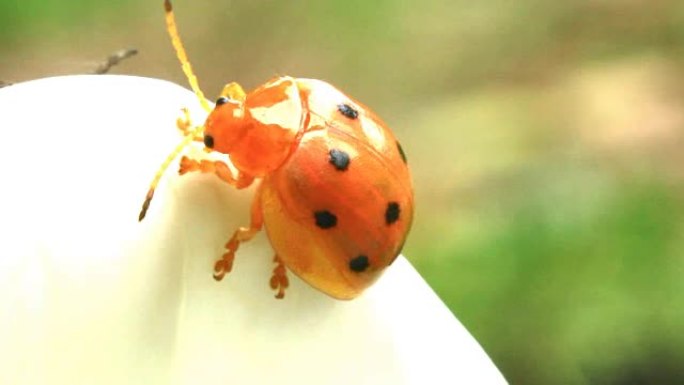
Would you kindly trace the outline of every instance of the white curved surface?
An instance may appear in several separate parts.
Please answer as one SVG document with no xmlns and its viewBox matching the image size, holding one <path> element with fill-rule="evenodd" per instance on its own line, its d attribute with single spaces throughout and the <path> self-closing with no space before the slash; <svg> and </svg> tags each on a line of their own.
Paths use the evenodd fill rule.
<svg viewBox="0 0 684 385">
<path fill-rule="evenodd" d="M 380 384 L 498 384 L 506 382 L 485 353 L 402 256 L 373 287 L 358 299 L 347 303 L 330 299 L 289 274 L 292 282 L 284 301 L 275 300 L 269 286 L 272 252 L 263 233 L 239 250 L 233 272 L 218 284 L 212 278 L 212 265 L 235 226 L 247 224 L 250 192 L 234 190 L 210 175 L 176 177 L 173 166 L 159 188 L 145 222 L 137 223 L 137 214 L 151 178 L 162 160 L 180 139 L 174 125 L 181 107 L 199 108 L 193 94 L 177 85 L 158 80 L 119 76 L 73 76 L 37 80 L 0 89 L 2 187 L 0 202 L 0 382 L 10 384 Z"/>
</svg>

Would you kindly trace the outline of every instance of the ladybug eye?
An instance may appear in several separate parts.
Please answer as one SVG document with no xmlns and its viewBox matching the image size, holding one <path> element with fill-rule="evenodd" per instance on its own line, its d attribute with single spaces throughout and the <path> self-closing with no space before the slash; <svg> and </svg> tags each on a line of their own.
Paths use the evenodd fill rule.
<svg viewBox="0 0 684 385">
<path fill-rule="evenodd" d="M 358 111 L 347 104 L 340 104 L 337 106 L 339 112 L 346 117 L 350 119 L 357 119 L 358 117 Z"/>
<path fill-rule="evenodd" d="M 354 271 L 359 273 L 364 271 L 368 268 L 370 264 L 369 263 L 368 257 L 364 255 L 359 255 L 349 261 L 349 266 L 350 270 Z"/>
<path fill-rule="evenodd" d="M 220 96 L 216 101 L 216 106 L 219 106 L 224 104 L 228 102 L 229 100 L 230 99 L 224 96 Z"/>
<path fill-rule="evenodd" d="M 206 147 L 209 148 L 213 148 L 214 144 L 214 139 L 213 137 L 209 135 L 205 135 L 203 141 Z"/>
</svg>

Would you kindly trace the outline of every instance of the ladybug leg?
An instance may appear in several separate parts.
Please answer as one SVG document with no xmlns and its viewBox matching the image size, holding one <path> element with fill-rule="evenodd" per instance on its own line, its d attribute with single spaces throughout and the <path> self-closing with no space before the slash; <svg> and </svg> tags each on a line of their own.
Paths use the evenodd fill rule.
<svg viewBox="0 0 684 385">
<path fill-rule="evenodd" d="M 182 116 L 178 117 L 176 121 L 177 127 L 183 136 L 190 135 L 188 134 L 193 134 L 193 141 L 203 142 L 203 135 L 199 132 L 193 129 L 191 120 L 188 108 L 181 108 Z"/>
<path fill-rule="evenodd" d="M 255 177 L 239 172 L 236 177 L 225 162 L 216 160 L 197 160 L 182 156 L 180 163 L 179 175 L 183 175 L 189 172 L 199 171 L 203 173 L 213 173 L 226 183 L 239 189 L 245 188 L 251 185 Z"/>
<path fill-rule="evenodd" d="M 273 260 L 276 264 L 271 277 L 270 282 L 270 286 L 273 290 L 277 290 L 275 298 L 279 299 L 283 299 L 285 295 L 285 290 L 289 285 L 289 280 L 286 273 L 287 273 L 285 265 L 279 257 L 275 255 Z"/>
<path fill-rule="evenodd" d="M 251 223 L 249 227 L 241 227 L 237 229 L 229 240 L 225 245 L 226 252 L 223 254 L 222 258 L 215 262 L 213 278 L 218 281 L 222 280 L 224 276 L 232 270 L 235 254 L 241 243 L 249 241 L 251 239 L 260 231 L 263 224 L 263 217 L 260 208 L 259 199 L 259 195 L 257 194 L 252 204 L 251 213 Z"/>
<path fill-rule="evenodd" d="M 248 227 L 241 227 L 236 230 L 231 238 L 225 245 L 226 251 L 219 260 L 215 262 L 213 276 L 215 280 L 220 281 L 222 280 L 224 276 L 232 270 L 235 254 L 241 243 L 246 242 L 253 238 L 261 229 L 261 223 L 255 224 L 254 222 Z"/>
<path fill-rule="evenodd" d="M 185 136 L 191 133 L 192 121 L 190 118 L 190 110 L 189 112 L 186 106 L 180 109 L 183 114 L 176 119 L 176 126 L 181 133 L 181 135 Z M 193 136 L 193 140 L 200 140 L 199 134 Z"/>
</svg>

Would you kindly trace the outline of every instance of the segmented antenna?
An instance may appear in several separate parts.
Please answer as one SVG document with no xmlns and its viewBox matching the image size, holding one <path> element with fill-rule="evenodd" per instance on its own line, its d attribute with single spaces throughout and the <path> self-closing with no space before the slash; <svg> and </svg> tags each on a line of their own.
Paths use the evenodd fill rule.
<svg viewBox="0 0 684 385">
<path fill-rule="evenodd" d="M 179 35 L 172 7 L 170 0 L 165 0 L 164 3 L 167 30 L 176 53 L 191 87 L 204 109 L 209 113 L 212 109 L 199 86 L 198 80 L 194 73 Z M 151 202 L 156 188 L 166 170 L 173 161 L 182 151 L 187 146 L 198 136 L 202 133 L 204 126 L 199 126 L 194 129 L 188 131 L 184 138 L 168 156 L 159 168 L 151 183 L 139 215 L 139 221 L 143 221 Z"/>
</svg>

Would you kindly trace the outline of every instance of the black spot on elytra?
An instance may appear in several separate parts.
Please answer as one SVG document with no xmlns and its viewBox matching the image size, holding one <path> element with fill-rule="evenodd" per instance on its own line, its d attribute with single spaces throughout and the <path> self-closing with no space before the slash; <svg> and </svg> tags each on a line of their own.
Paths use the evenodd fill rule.
<svg viewBox="0 0 684 385">
<path fill-rule="evenodd" d="M 385 220 L 387 225 L 390 225 L 398 220 L 400 216 L 400 207 L 398 203 L 396 202 L 390 202 L 387 206 L 385 213 Z"/>
<path fill-rule="evenodd" d="M 398 151 L 404 163 L 407 163 L 407 159 L 404 151 L 402 147 L 398 141 L 396 143 Z"/>
<path fill-rule="evenodd" d="M 212 136 L 210 135 L 205 135 L 203 141 L 206 147 L 209 148 L 213 148 L 214 146 L 214 140 Z"/>
<path fill-rule="evenodd" d="M 219 106 L 224 104 L 228 102 L 229 100 L 230 99 L 224 96 L 220 96 L 216 101 L 216 106 Z"/>
<path fill-rule="evenodd" d="M 340 112 L 343 115 L 348 118 L 353 119 L 357 119 L 358 117 L 358 111 L 349 105 L 347 104 L 339 104 L 337 107 Z"/>
<path fill-rule="evenodd" d="M 349 269 L 355 272 L 360 272 L 358 273 L 365 271 L 370 265 L 368 257 L 364 255 L 359 255 L 349 261 Z"/>
<path fill-rule="evenodd" d="M 329 161 L 336 169 L 340 171 L 344 171 L 348 168 L 350 161 L 349 154 L 341 150 L 335 149 L 331 149 L 329 152 Z"/>
<path fill-rule="evenodd" d="M 315 223 L 318 227 L 322 229 L 326 229 L 334 227 L 337 223 L 337 217 L 329 211 L 325 210 L 321 210 L 323 211 L 318 211 L 314 212 Z"/>
</svg>

